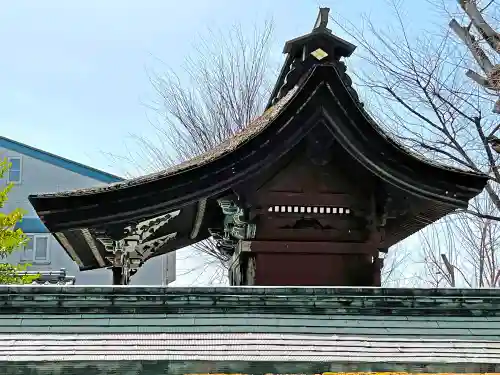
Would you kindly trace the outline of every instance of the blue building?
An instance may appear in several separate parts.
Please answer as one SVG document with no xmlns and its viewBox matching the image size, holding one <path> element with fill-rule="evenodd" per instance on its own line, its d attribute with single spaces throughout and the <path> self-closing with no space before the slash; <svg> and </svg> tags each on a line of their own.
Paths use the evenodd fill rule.
<svg viewBox="0 0 500 375">
<path fill-rule="evenodd" d="M 28 236 L 30 241 L 23 251 L 16 252 L 7 260 L 14 264 L 26 262 L 32 264 L 31 269 L 35 271 L 58 271 L 62 268 L 66 269 L 67 275 L 76 276 L 76 284 L 81 284 L 103 285 L 111 283 L 110 271 L 106 269 L 99 269 L 91 271 L 80 272 L 77 265 L 49 232 L 37 215 L 28 200 L 28 195 L 35 193 L 70 190 L 80 188 L 94 187 L 120 181 L 123 178 L 64 158 L 10 139 L 0 136 L 0 158 L 7 158 L 11 164 L 11 169 L 4 178 L 5 182 L 11 182 L 15 185 L 9 195 L 9 199 L 3 210 L 7 212 L 15 208 L 21 208 L 27 213 L 19 226 Z M 165 285 L 175 279 L 175 253 L 163 256 L 161 262 L 151 262 L 143 267 L 140 273 L 135 275 L 132 283 L 145 284 Z"/>
</svg>

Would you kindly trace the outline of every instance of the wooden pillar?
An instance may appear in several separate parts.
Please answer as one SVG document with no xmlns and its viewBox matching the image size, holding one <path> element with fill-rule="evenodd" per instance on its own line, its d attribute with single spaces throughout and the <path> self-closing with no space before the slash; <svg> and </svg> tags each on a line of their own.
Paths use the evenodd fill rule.
<svg viewBox="0 0 500 375">
<path fill-rule="evenodd" d="M 111 267 L 112 273 L 112 281 L 113 285 L 121 285 L 124 283 L 122 282 L 123 278 L 122 267 Z"/>
<path fill-rule="evenodd" d="M 373 249 L 362 243 L 344 243 L 293 241 L 295 242 L 275 241 L 241 241 L 236 252 L 231 271 L 232 275 L 231 279 L 233 285 L 285 286 L 376 286 L 380 284 L 380 267 L 374 265 L 372 259 L 376 256 L 378 258 L 378 249 Z"/>
</svg>

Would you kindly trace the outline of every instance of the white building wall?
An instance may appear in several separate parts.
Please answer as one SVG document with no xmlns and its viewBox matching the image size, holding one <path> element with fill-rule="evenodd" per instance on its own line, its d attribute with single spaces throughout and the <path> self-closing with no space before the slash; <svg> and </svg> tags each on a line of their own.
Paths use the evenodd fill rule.
<svg viewBox="0 0 500 375">
<path fill-rule="evenodd" d="M 22 179 L 20 183 L 15 185 L 9 194 L 9 198 L 2 211 L 9 212 L 17 207 L 24 210 L 26 219 L 39 219 L 28 199 L 29 194 L 56 192 L 103 185 L 100 181 L 79 174 L 55 165 L 0 147 L 0 158 L 13 157 L 21 157 L 22 165 Z M 49 247 L 49 259 L 45 262 L 32 262 L 31 270 L 58 270 L 65 267 L 69 276 L 76 276 L 76 285 L 108 285 L 112 283 L 111 270 L 102 269 L 80 272 L 77 265 L 66 253 L 62 247 L 53 236 L 48 233 L 39 233 L 35 235 L 48 235 Z M 132 279 L 132 284 L 139 285 L 156 285 L 165 284 L 175 280 L 175 266 L 176 260 L 175 253 L 170 253 L 150 260 L 142 267 Z M 6 260 L 13 264 L 19 264 L 23 252 L 16 252 Z M 5 176 L 0 182 L 3 186 L 7 182 Z M 167 270 L 162 269 L 168 266 Z"/>
</svg>

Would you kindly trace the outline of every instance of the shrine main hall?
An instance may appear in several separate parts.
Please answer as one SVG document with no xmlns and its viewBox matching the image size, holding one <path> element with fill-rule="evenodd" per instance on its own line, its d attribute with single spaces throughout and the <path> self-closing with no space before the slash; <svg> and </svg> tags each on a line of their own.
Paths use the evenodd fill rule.
<svg viewBox="0 0 500 375">
<path fill-rule="evenodd" d="M 500 373 L 500 292 L 496 289 L 429 289 L 380 287 L 384 257 L 394 245 L 456 210 L 466 208 L 470 200 L 481 193 L 489 180 L 484 174 L 447 167 L 419 158 L 386 134 L 368 112 L 353 87 L 346 66 L 357 47 L 335 35 L 328 27 L 328 9 L 322 7 L 311 32 L 285 42 L 285 60 L 264 113 L 240 132 L 208 152 L 164 171 L 95 188 L 30 196 L 30 200 L 40 218 L 81 270 L 111 268 L 114 287 L 44 286 L 0 286 L 0 366 L 3 374 L 227 374 L 318 374 L 327 372 Z M 211 241 L 216 251 L 228 261 L 229 287 L 183 288 L 127 285 L 139 268 L 159 256 L 203 241 Z"/>
</svg>

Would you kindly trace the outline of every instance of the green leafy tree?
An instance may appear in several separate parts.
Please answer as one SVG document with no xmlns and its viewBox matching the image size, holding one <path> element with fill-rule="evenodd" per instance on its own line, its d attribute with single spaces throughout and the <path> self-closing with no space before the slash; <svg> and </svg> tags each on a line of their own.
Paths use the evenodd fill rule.
<svg viewBox="0 0 500 375">
<path fill-rule="evenodd" d="M 0 212 L 0 284 L 29 284 L 39 276 L 35 275 L 27 275 L 22 273 L 28 268 L 29 264 L 17 265 L 12 265 L 4 262 L 7 257 L 15 251 L 20 249 L 27 243 L 28 239 L 21 229 L 14 229 L 16 224 L 23 218 L 23 212 L 20 208 L 8 213 Z M 8 194 L 14 185 L 8 184 L 0 188 L 0 209 L 3 208 L 8 198 Z M 8 172 L 10 165 L 7 160 L 0 160 L 0 180 Z"/>
</svg>

